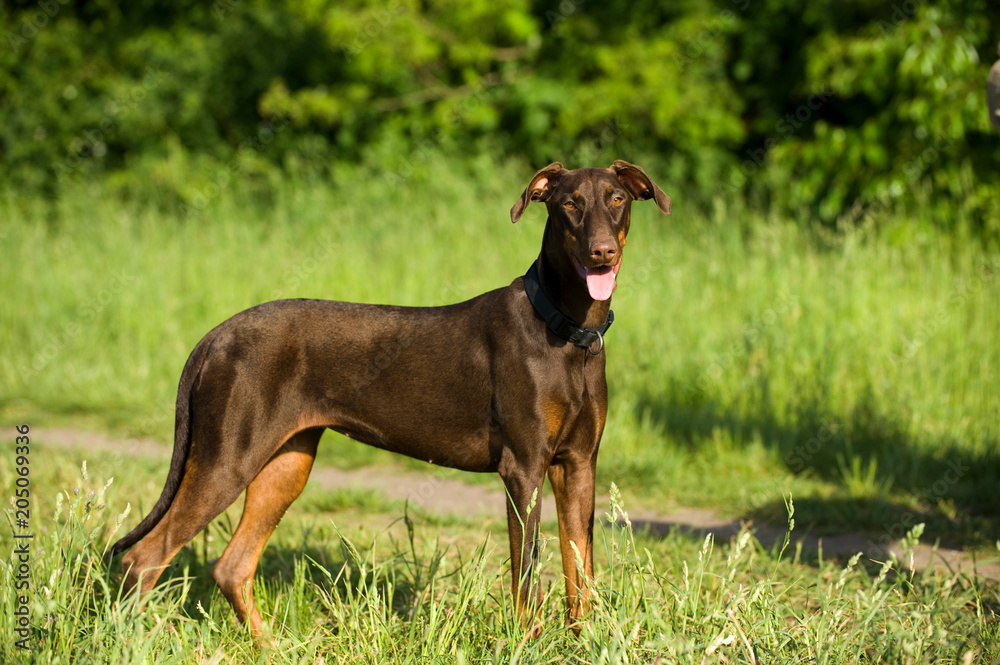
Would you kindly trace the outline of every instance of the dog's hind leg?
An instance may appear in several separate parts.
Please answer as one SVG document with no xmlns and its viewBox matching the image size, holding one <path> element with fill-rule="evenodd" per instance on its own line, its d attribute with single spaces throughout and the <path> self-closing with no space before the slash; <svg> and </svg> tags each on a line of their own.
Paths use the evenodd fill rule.
<svg viewBox="0 0 1000 665">
<path fill-rule="evenodd" d="M 214 519 L 231 505 L 247 486 L 247 482 L 234 477 L 231 467 L 220 464 L 200 464 L 189 458 L 184 476 L 169 509 L 151 531 L 125 554 L 122 561 L 126 576 L 123 587 L 127 590 L 138 589 L 141 604 L 173 557 Z"/>
<path fill-rule="evenodd" d="M 291 503 L 299 496 L 307 481 L 315 456 L 318 442 L 325 428 L 315 427 L 301 431 L 290 437 L 265 465 L 247 488 L 244 511 L 235 534 L 214 568 L 213 577 L 242 622 L 249 621 L 253 637 L 260 638 L 261 617 L 254 603 L 252 584 L 259 558 L 267 541 Z"/>
<path fill-rule="evenodd" d="M 177 552 L 234 502 L 261 472 L 282 445 L 284 437 L 273 434 L 273 428 L 258 427 L 256 432 L 251 429 L 238 437 L 223 432 L 239 431 L 235 427 L 219 428 L 225 416 L 206 408 L 192 423 L 191 448 L 177 492 L 163 516 L 149 532 L 123 556 L 123 567 L 126 572 L 124 589 L 131 590 L 140 584 L 139 597 L 144 598 Z"/>
</svg>

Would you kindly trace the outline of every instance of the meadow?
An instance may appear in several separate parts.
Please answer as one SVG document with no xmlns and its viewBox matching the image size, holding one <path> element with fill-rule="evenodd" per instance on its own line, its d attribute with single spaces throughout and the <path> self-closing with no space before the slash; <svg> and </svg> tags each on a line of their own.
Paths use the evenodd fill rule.
<svg viewBox="0 0 1000 665">
<path fill-rule="evenodd" d="M 997 557 L 1000 413 L 1000 253 L 970 233 L 883 210 L 820 228 L 801 218 L 772 216 L 719 198 L 710 212 L 696 212 L 670 183 L 651 174 L 675 202 L 670 218 L 637 202 L 614 303 L 616 322 L 608 336 L 609 415 L 597 472 L 600 492 L 618 486 L 625 508 L 711 507 L 727 515 L 793 526 L 787 548 L 759 542 L 747 530 L 728 543 L 705 541 L 677 531 L 663 538 L 602 519 L 616 508 L 602 506 L 595 613 L 579 640 L 562 625 L 557 561 L 547 563 L 543 637 L 529 641 L 507 606 L 503 523 L 435 517 L 356 493 L 307 489 L 270 542 L 258 578 L 260 606 L 274 627 L 277 651 L 257 651 L 211 584 L 209 571 L 238 515 L 234 508 L 184 551 L 143 616 L 116 601 L 116 576 L 99 561 L 116 522 L 129 529 L 158 496 L 166 468 L 120 455 L 67 453 L 37 444 L 32 453 L 33 516 L 39 534 L 32 567 L 36 662 L 601 662 L 990 662 L 1000 657 L 997 584 L 968 574 L 909 571 L 905 561 L 878 555 L 880 544 L 918 538 Z M 457 302 L 511 282 L 536 258 L 545 215 L 537 203 L 513 226 L 507 212 L 531 176 L 514 164 L 481 161 L 458 171 L 432 161 L 403 181 L 346 169 L 336 183 L 285 182 L 263 196 L 224 186 L 197 211 L 127 200 L 93 185 L 49 203 L 6 196 L 0 204 L 0 233 L 8 257 L 0 274 L 0 421 L 12 444 L 15 424 L 68 425 L 171 441 L 176 383 L 188 352 L 205 333 L 230 315 L 262 301 L 293 296 L 428 306 Z M 347 467 L 397 464 L 448 474 L 326 434 L 317 463 Z M 797 534 L 862 533 L 876 547 L 850 562 L 796 549 Z M 14 601 L 3 595 L 1 661 L 16 659 L 9 630 Z M 5 452 L 0 483 L 11 496 L 16 478 Z M 7 589 L 15 569 L 6 557 L 0 571 Z M 6 529 L 0 547 L 14 546 Z"/>
</svg>

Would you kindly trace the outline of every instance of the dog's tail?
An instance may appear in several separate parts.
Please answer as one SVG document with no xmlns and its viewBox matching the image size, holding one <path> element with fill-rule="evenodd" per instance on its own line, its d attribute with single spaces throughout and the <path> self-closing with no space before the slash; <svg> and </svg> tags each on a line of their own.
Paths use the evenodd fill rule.
<svg viewBox="0 0 1000 665">
<path fill-rule="evenodd" d="M 162 518 L 170 506 L 180 486 L 191 445 L 191 394 L 211 346 L 213 335 L 209 335 L 200 342 L 191 353 L 185 365 L 180 379 L 176 404 L 175 427 L 175 440 L 168 474 L 163 491 L 150 512 L 134 529 L 111 546 L 105 555 L 106 561 L 131 547 L 149 533 Z"/>
</svg>

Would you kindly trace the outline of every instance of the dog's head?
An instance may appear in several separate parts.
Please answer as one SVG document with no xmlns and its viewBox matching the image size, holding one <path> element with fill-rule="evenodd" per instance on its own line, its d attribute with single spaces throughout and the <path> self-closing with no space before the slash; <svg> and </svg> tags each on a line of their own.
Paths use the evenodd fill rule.
<svg viewBox="0 0 1000 665">
<path fill-rule="evenodd" d="M 670 213 L 670 199 L 640 167 L 618 159 L 608 169 L 590 168 L 567 170 L 558 161 L 538 171 L 511 210 L 511 220 L 516 223 L 531 200 L 546 202 L 550 222 L 558 230 L 563 249 L 594 300 L 608 300 L 613 292 L 630 223 L 630 207 L 633 200 L 653 199 L 664 214 Z"/>
</svg>

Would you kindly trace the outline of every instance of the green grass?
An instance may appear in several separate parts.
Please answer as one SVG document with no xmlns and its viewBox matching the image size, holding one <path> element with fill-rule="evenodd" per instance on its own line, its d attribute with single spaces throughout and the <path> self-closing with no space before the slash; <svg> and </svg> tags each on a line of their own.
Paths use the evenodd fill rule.
<svg viewBox="0 0 1000 665">
<path fill-rule="evenodd" d="M 545 595 L 541 637 L 529 640 L 510 609 L 503 523 L 434 525 L 357 496 L 357 505 L 338 497 L 325 512 L 322 493 L 307 489 L 308 510 L 293 509 L 269 542 L 256 577 L 255 595 L 275 644 L 258 650 L 210 579 L 211 565 L 224 548 L 238 512 L 231 510 L 177 556 L 141 614 L 119 596 L 117 572 L 110 572 L 100 560 L 118 525 L 136 517 L 125 515 L 126 498 L 150 492 L 163 477 L 148 465 L 134 464 L 123 474 L 120 455 L 94 454 L 81 474 L 79 454 L 47 449 L 41 442 L 32 449 L 33 484 L 31 593 L 31 652 L 15 651 L 10 629 L 15 606 L 12 593 L 0 594 L 0 662 L 67 663 L 592 663 L 858 663 L 993 662 L 1000 657 L 997 587 L 963 575 L 910 572 L 904 562 L 832 561 L 804 564 L 794 546 L 766 548 L 745 531 L 726 544 L 675 533 L 663 538 L 633 532 L 627 524 L 611 525 L 605 514 L 628 519 L 619 498 L 599 508 L 593 612 L 579 639 L 564 627 L 554 524 L 548 523 L 541 576 Z M 10 556 L 0 559 L 0 584 L 10 590 L 16 573 Z M 0 487 L 13 486 L 13 470 L 0 466 Z M 10 530 L 0 531 L 0 550 L 11 551 Z"/>
<path fill-rule="evenodd" d="M 862 529 L 876 538 L 898 531 L 899 522 L 926 521 L 930 537 L 961 545 L 990 548 L 998 532 L 995 492 L 1000 480 L 996 413 L 1000 412 L 1000 307 L 1000 255 L 958 232 L 948 236 L 919 221 L 879 217 L 876 228 L 846 233 L 814 232 L 786 219 L 773 219 L 722 203 L 707 217 L 687 212 L 683 192 L 660 180 L 675 201 L 673 216 L 663 218 L 651 204 L 637 204 L 614 305 L 618 318 L 608 340 L 610 411 L 599 468 L 601 486 L 618 481 L 634 504 L 665 509 L 673 505 L 711 506 L 741 516 L 781 520 L 783 491 L 799 496 L 799 526 L 813 530 Z M 171 440 L 176 382 L 187 355 L 201 336 L 228 316 L 262 301 L 288 296 L 418 305 L 454 303 L 508 283 L 527 268 L 538 252 L 545 210 L 537 204 L 513 227 L 506 214 L 529 175 L 508 165 L 473 164 L 466 172 L 433 159 L 402 184 L 364 171 L 345 171 L 338 183 L 284 183 L 266 203 L 227 188 L 200 215 L 190 216 L 122 201 L 97 186 L 68 194 L 50 205 L 8 197 L 0 214 L 8 260 L 0 274 L 4 298 L 0 331 L 0 420 L 41 425 L 66 422 Z M 329 434 L 319 460 L 347 465 L 388 462 L 389 456 Z"/>
<path fill-rule="evenodd" d="M 834 233 L 720 204 L 707 217 L 685 210 L 683 192 L 660 180 L 676 204 L 671 218 L 637 203 L 615 299 L 616 323 L 608 337 L 610 410 L 599 462 L 599 489 L 617 483 L 634 508 L 712 507 L 730 516 L 785 523 L 787 494 L 795 495 L 795 534 L 860 531 L 878 545 L 901 539 L 914 524 L 925 524 L 923 538 L 996 556 L 1000 377 L 1000 254 L 958 231 L 948 236 L 919 221 L 883 216 L 874 227 Z M 79 455 L 47 450 L 32 456 L 35 521 L 40 535 L 32 566 L 38 662 L 443 662 L 746 662 L 779 662 L 960 662 L 1000 658 L 996 584 L 958 575 L 912 574 L 896 563 L 884 572 L 867 557 L 841 576 L 845 563 L 795 551 L 794 541 L 783 555 L 754 541 L 709 544 L 677 532 L 663 538 L 605 527 L 599 535 L 597 606 L 588 632 L 578 641 L 562 628 L 557 564 L 547 562 L 544 637 L 526 641 L 507 604 L 503 515 L 486 524 L 411 512 L 412 542 L 401 505 L 370 494 L 307 489 L 270 542 L 258 580 L 262 610 L 274 625 L 281 653 L 257 653 L 210 582 L 210 562 L 219 555 L 240 513 L 235 506 L 177 557 L 171 578 L 143 616 L 114 603 L 118 581 L 96 562 L 118 513 L 133 504 L 122 530 L 136 523 L 162 489 L 165 464 L 113 455 L 90 455 L 92 480 L 78 480 Z M 189 350 L 211 327 L 246 307 L 274 298 L 309 297 L 416 305 L 454 303 L 508 283 L 536 257 L 545 213 L 537 204 L 513 227 L 506 214 L 530 175 L 510 165 L 472 164 L 466 172 L 433 158 L 411 180 L 397 184 L 363 171 L 345 172 L 337 183 L 280 183 L 266 202 L 226 189 L 197 217 L 124 201 L 96 185 L 48 203 L 5 197 L 0 204 L 0 232 L 7 258 L 0 273 L 0 423 L 69 424 L 171 441 L 176 383 Z M 402 464 L 447 474 L 328 433 L 320 448 L 319 464 Z M 10 593 L 0 601 L 1 662 L 11 661 Z M 6 460 L 0 464 L 0 485 L 12 496 L 15 478 Z M 86 497 L 115 475 L 102 509 Z M 66 490 L 62 512 L 54 519 L 56 494 Z M 0 529 L 0 547 L 10 550 L 9 531 Z"/>
</svg>

